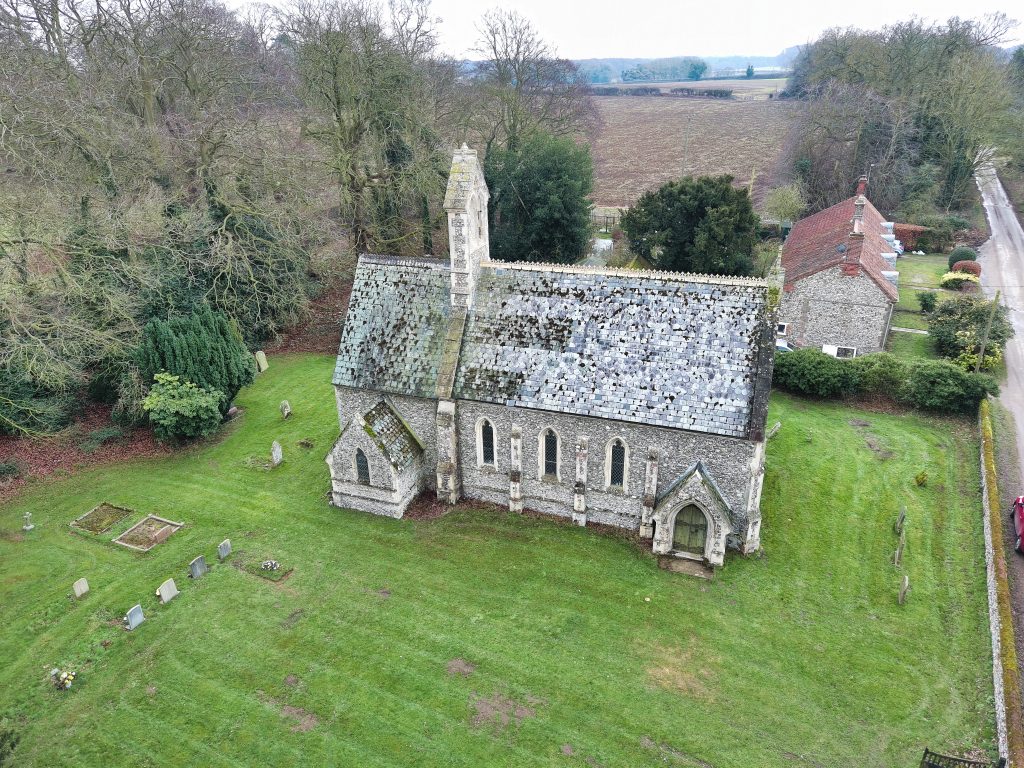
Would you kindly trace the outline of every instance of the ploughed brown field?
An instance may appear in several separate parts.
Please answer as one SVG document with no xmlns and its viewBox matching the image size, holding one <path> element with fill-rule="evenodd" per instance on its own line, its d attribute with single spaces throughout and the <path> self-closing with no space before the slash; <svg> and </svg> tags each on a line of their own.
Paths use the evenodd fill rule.
<svg viewBox="0 0 1024 768">
<path fill-rule="evenodd" d="M 629 206 L 645 191 L 686 175 L 732 174 L 737 182 L 746 185 L 753 179 L 756 200 L 779 176 L 781 157 L 798 105 L 772 100 L 744 101 L 656 97 L 609 96 L 594 97 L 602 122 L 592 145 L 595 170 L 594 201 L 597 206 Z"/>
</svg>

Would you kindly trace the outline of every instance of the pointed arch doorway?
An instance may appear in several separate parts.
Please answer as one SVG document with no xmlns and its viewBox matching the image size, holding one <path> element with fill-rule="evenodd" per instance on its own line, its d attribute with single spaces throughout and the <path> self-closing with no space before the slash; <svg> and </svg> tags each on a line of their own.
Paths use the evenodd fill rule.
<svg viewBox="0 0 1024 768">
<path fill-rule="evenodd" d="M 702 510 L 694 504 L 689 504 L 680 509 L 675 518 L 673 530 L 673 549 L 680 552 L 684 552 L 704 557 L 706 548 L 708 529 L 707 518 Z"/>
</svg>

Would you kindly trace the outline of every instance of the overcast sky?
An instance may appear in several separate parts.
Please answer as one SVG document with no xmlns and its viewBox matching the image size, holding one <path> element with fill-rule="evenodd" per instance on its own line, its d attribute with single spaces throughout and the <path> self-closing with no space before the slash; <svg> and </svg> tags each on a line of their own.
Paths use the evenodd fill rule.
<svg viewBox="0 0 1024 768">
<path fill-rule="evenodd" d="M 626 0 L 503 0 L 500 7 L 515 10 L 531 20 L 545 39 L 554 44 L 561 56 L 572 59 L 618 57 L 663 57 L 681 55 L 714 56 L 737 55 L 773 55 L 788 47 L 810 41 L 826 28 L 838 26 L 878 27 L 914 16 L 943 20 L 951 16 L 974 17 L 997 11 L 1024 19 L 1024 6 L 1004 0 L 853 0 L 792 2 L 788 0 Z M 482 12 L 499 4 L 469 0 L 433 0 L 433 11 L 443 19 L 440 29 L 443 48 L 457 57 L 472 57 L 471 49 L 477 36 L 475 27 Z M 1021 27 L 1016 28 L 1012 43 L 1021 43 Z"/>
</svg>

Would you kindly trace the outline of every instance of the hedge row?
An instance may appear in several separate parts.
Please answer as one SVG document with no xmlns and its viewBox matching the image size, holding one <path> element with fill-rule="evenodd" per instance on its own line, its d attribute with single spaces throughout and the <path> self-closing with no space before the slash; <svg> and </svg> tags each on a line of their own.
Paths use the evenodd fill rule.
<svg viewBox="0 0 1024 768">
<path fill-rule="evenodd" d="M 973 413 L 986 394 L 998 394 L 998 386 L 991 376 L 966 372 L 949 362 L 925 360 L 908 362 L 888 353 L 875 353 L 848 360 L 836 359 L 816 349 L 803 349 L 776 356 L 773 383 L 781 389 L 801 395 L 823 398 L 855 396 L 889 400 L 923 410 L 945 413 Z"/>
<path fill-rule="evenodd" d="M 628 87 L 606 86 L 593 86 L 588 89 L 590 94 L 600 96 L 660 96 L 693 97 L 729 99 L 733 97 L 733 90 L 721 88 L 698 88 L 682 87 L 670 89 L 667 93 L 659 87 L 653 86 L 632 86 Z"/>
<path fill-rule="evenodd" d="M 997 607 L 1000 620 L 1000 640 L 1003 671 L 1004 699 L 1006 704 L 1007 733 L 1011 764 L 1024 766 L 1024 713 L 1019 682 L 1019 662 L 1016 652 L 1003 534 L 1002 509 L 999 495 L 994 452 L 993 430 L 988 402 L 982 401 L 980 414 L 983 467 L 990 519 L 990 525 L 994 557 Z"/>
</svg>

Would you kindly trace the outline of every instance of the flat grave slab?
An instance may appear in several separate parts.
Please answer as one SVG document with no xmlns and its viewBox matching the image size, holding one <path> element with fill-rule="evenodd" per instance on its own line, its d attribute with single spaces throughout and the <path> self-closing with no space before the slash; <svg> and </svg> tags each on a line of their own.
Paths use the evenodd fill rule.
<svg viewBox="0 0 1024 768">
<path fill-rule="evenodd" d="M 116 543 L 137 551 L 146 552 L 164 541 L 174 532 L 182 527 L 184 523 L 172 521 L 153 515 L 148 515 L 122 534 L 112 540 Z"/>
</svg>

